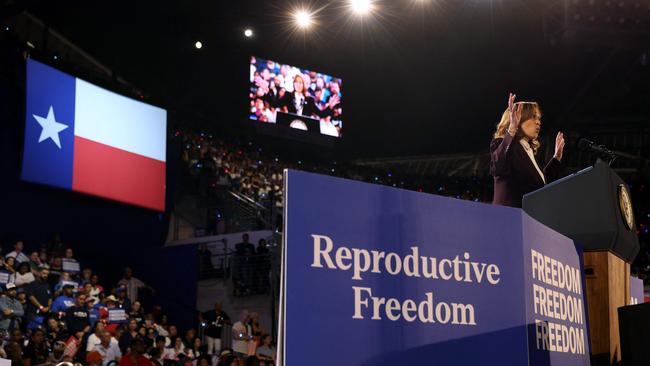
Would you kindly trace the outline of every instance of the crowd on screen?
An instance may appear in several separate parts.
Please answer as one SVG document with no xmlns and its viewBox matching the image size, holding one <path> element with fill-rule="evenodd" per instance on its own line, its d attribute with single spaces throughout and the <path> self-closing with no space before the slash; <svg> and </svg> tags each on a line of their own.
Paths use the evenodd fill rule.
<svg viewBox="0 0 650 366">
<path fill-rule="evenodd" d="M 218 302 L 212 310 L 199 314 L 200 329 L 178 329 L 159 305 L 153 305 L 147 310 L 140 300 L 144 291 L 154 290 L 135 276 L 130 268 L 126 268 L 122 277 L 116 284 L 110 285 L 102 282 L 102 277 L 91 268 L 83 267 L 71 248 L 65 248 L 58 239 L 51 245 L 46 245 L 33 252 L 26 252 L 23 241 L 15 242 L 11 251 L 0 258 L 0 325 L 0 357 L 11 360 L 12 365 L 32 366 L 65 362 L 84 365 L 125 365 L 153 365 L 215 366 L 274 365 L 275 351 L 271 338 L 260 324 L 258 315 L 244 311 L 231 319 Z M 226 329 L 232 329 L 232 348 L 222 347 L 221 338 Z"/>
<path fill-rule="evenodd" d="M 263 122 L 276 123 L 278 118 L 278 112 L 295 114 L 318 119 L 320 123 L 320 133 L 336 137 L 341 137 L 343 128 L 341 94 L 341 80 L 331 76 L 297 68 L 292 66 L 279 64 L 273 61 L 252 57 L 250 65 L 250 91 L 249 95 L 250 103 L 250 118 Z M 297 125 L 291 125 L 295 128 L 302 128 Z"/>
</svg>

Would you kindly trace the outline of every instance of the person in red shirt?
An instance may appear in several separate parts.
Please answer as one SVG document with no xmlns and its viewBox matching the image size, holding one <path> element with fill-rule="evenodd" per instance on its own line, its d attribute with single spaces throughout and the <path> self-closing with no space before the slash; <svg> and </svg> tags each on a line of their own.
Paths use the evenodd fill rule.
<svg viewBox="0 0 650 366">
<path fill-rule="evenodd" d="M 118 366 L 153 366 L 152 362 L 144 356 L 145 350 L 145 345 L 143 340 L 139 338 L 135 338 L 131 344 L 130 352 L 121 358 Z"/>
</svg>

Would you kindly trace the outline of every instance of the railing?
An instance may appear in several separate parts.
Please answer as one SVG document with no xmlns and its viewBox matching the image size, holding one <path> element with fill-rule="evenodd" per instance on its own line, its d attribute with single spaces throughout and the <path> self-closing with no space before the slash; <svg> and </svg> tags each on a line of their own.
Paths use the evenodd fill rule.
<svg viewBox="0 0 650 366">
<path fill-rule="evenodd" d="M 271 228 L 270 212 L 269 208 L 266 207 L 247 196 L 230 190 L 228 193 L 232 202 L 232 207 L 235 214 L 239 219 L 242 222 L 248 223 L 248 227 L 242 228 L 245 230 L 251 230 Z"/>
<path fill-rule="evenodd" d="M 270 279 L 272 266 L 272 259 L 275 253 L 272 249 L 266 253 L 245 255 L 232 250 L 226 247 L 224 242 L 224 248 L 223 252 L 215 254 L 199 253 L 199 275 L 201 279 L 218 278 L 228 279 L 232 281 L 234 296 L 242 296 L 254 294 L 268 294 L 271 290 L 271 283 Z"/>
<path fill-rule="evenodd" d="M 234 232 L 259 230 L 270 228 L 270 211 L 264 206 L 256 202 L 251 198 L 237 192 L 230 190 L 225 187 L 217 187 L 211 189 L 207 197 L 207 221 L 206 226 L 208 230 L 218 234 L 222 234 Z"/>
<path fill-rule="evenodd" d="M 232 273 L 232 279 L 234 286 L 234 296 L 242 296 L 252 294 L 268 294 L 270 291 L 270 276 L 271 258 L 270 253 L 247 256 L 236 256 L 231 257 Z"/>
<path fill-rule="evenodd" d="M 193 237 L 247 231 L 270 229 L 274 227 L 274 215 L 276 211 L 273 200 L 257 202 L 252 198 L 230 189 L 226 186 L 211 186 L 207 188 L 205 182 L 201 183 L 204 177 L 189 177 L 186 186 L 200 186 L 205 188 L 204 194 L 193 193 L 202 189 L 188 190 L 180 193 L 175 205 L 173 219 L 171 223 L 170 240 L 187 239 L 189 234 Z"/>
</svg>

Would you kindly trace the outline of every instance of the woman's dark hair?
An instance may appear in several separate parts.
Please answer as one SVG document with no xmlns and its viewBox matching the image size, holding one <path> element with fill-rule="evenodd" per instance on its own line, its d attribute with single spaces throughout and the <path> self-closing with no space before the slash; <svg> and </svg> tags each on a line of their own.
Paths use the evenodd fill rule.
<svg viewBox="0 0 650 366">
<path fill-rule="evenodd" d="M 230 366 L 234 361 L 238 360 L 236 356 L 230 355 L 229 356 L 225 356 L 223 359 L 222 357 L 217 365 L 218 366 Z"/>
<path fill-rule="evenodd" d="M 212 363 L 210 356 L 203 354 L 197 358 L 197 365 L 199 364 L 201 360 L 206 360 L 210 366 Z"/>
<path fill-rule="evenodd" d="M 102 323 L 99 321 L 95 323 L 92 328 L 92 332 L 95 332 L 97 329 L 98 324 Z"/>
<path fill-rule="evenodd" d="M 36 334 L 40 332 L 41 334 L 42 332 L 45 337 L 46 334 L 44 330 L 45 329 L 40 328 L 36 328 L 32 333 L 31 335 L 32 339 Z"/>
</svg>

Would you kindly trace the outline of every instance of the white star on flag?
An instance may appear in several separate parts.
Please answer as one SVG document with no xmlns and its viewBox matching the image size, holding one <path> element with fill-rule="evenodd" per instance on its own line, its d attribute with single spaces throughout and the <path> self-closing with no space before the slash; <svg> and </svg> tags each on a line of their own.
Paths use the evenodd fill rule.
<svg viewBox="0 0 650 366">
<path fill-rule="evenodd" d="M 56 122 L 55 117 L 52 106 L 50 106 L 49 111 L 46 118 L 41 117 L 34 114 L 33 116 L 37 121 L 42 128 L 42 130 L 39 139 L 39 143 L 49 138 L 56 144 L 59 149 L 61 149 L 61 145 L 59 137 L 59 133 L 64 130 L 69 126 L 62 123 Z"/>
</svg>

